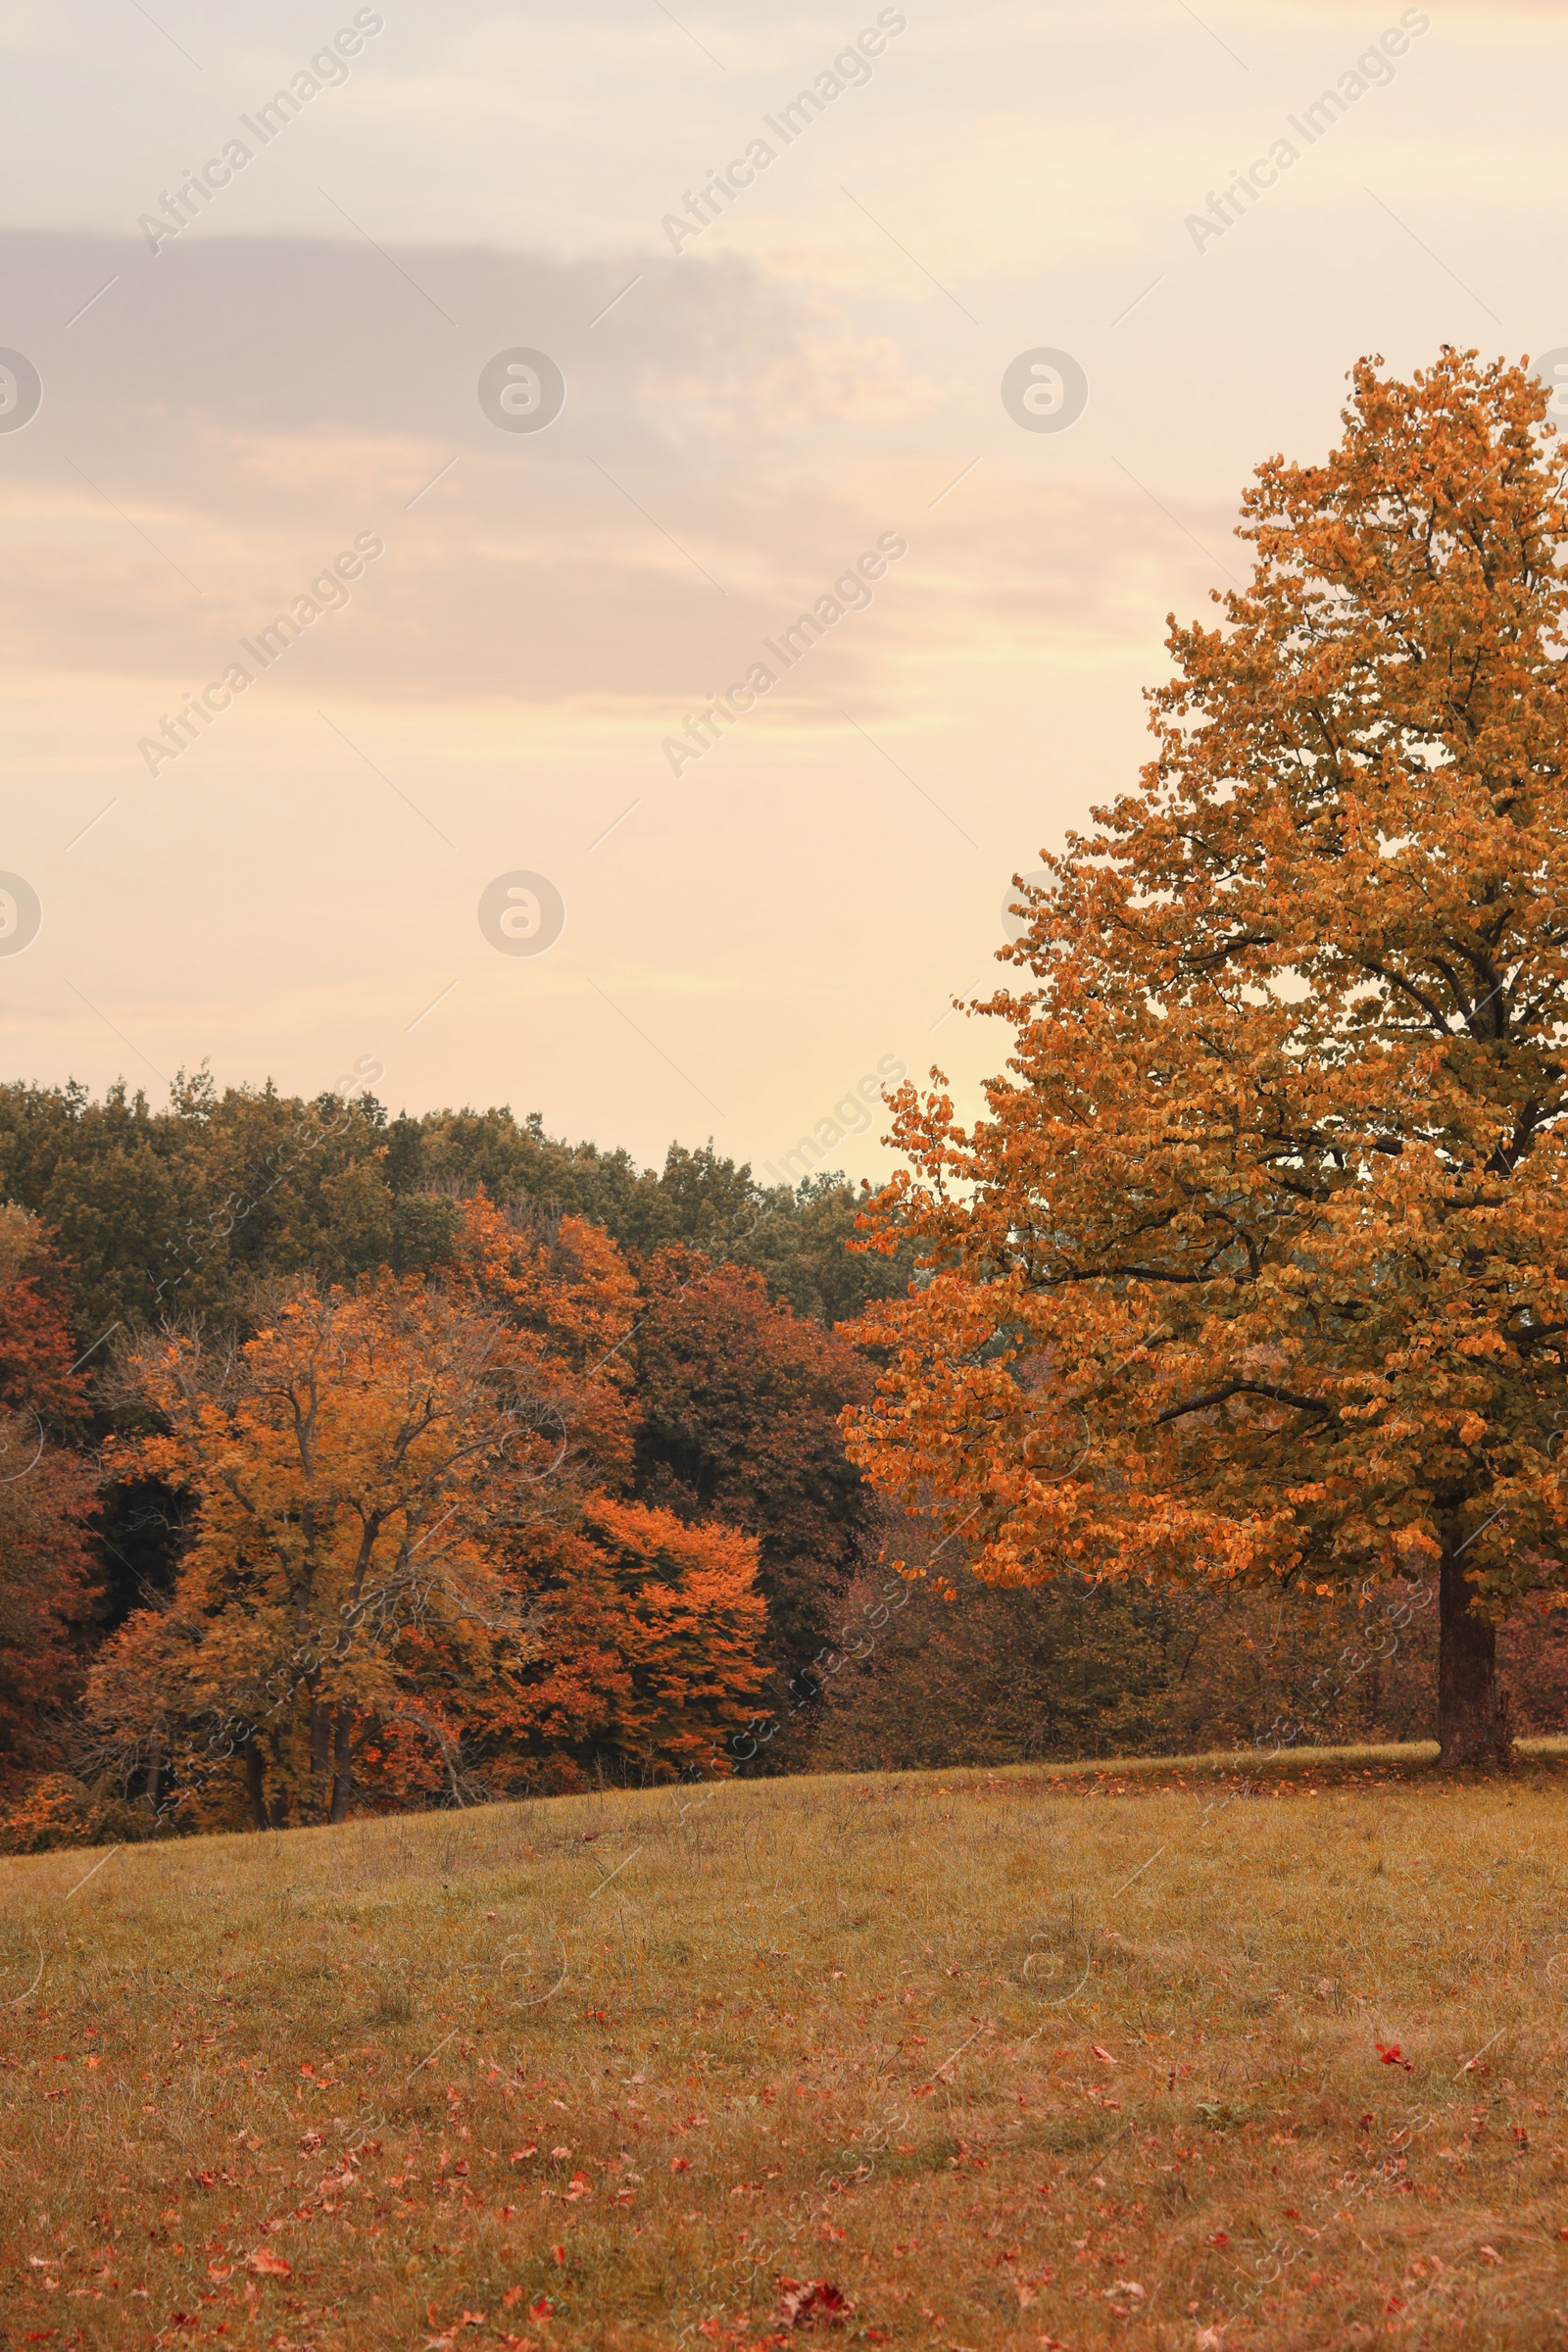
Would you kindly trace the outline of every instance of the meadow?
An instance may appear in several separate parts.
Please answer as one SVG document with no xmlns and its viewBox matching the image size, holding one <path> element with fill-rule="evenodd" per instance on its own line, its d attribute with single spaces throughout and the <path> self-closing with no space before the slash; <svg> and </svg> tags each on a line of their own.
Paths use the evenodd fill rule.
<svg viewBox="0 0 1568 2352">
<path fill-rule="evenodd" d="M 284 1833 L 49 1854 L 0 1863 L 0 2308 L 6 2345 L 273 2347 L 280 2352 L 456 2346 L 645 2352 L 819 2341 L 950 2348 L 1466 2346 L 1466 2352 L 1568 2343 L 1568 1754 L 1543 1742 L 1508 1775 L 1439 1783 L 1424 1749 L 1323 1751 L 1284 1758 L 831 1778 L 629 1790 Z"/>
</svg>

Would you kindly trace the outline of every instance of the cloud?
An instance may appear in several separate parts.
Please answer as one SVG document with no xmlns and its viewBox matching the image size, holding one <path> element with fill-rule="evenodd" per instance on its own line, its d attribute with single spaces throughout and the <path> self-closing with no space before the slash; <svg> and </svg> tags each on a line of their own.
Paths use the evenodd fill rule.
<svg viewBox="0 0 1568 2352">
<path fill-rule="evenodd" d="M 0 642 L 14 666 L 124 680 L 132 736 L 237 657 L 365 533 L 385 543 L 339 607 L 311 623 L 267 677 L 267 695 L 561 705 L 665 719 L 736 675 L 885 530 L 910 539 L 910 563 L 802 666 L 776 705 L 786 721 L 832 712 L 902 655 L 997 627 L 1010 638 L 1119 627 L 1114 575 L 1129 545 L 1169 528 L 1135 497 L 1106 501 L 1072 485 L 1017 488 L 993 466 L 932 515 L 950 462 L 918 447 L 972 391 L 902 368 L 888 338 L 733 258 L 650 265 L 606 318 L 591 324 L 638 269 L 479 250 L 395 249 L 268 238 L 174 243 L 155 258 L 121 240 L 22 233 L 6 255 L 19 339 L 44 376 L 44 410 L 5 450 L 12 559 L 0 583 Z M 566 408 L 546 433 L 500 433 L 480 410 L 475 384 L 486 359 L 515 345 L 549 351 L 565 373 Z M 95 286 L 110 288 L 74 328 L 60 323 Z"/>
<path fill-rule="evenodd" d="M 16 337 L 44 374 L 44 410 L 7 448 L 13 557 L 0 587 L 5 645 L 14 662 L 180 680 L 232 657 L 235 638 L 267 625 L 357 533 L 378 533 L 388 552 L 288 665 L 289 690 L 334 681 L 400 694 L 637 700 L 689 673 L 693 689 L 778 620 L 795 573 L 812 592 L 890 518 L 855 463 L 864 439 L 937 405 L 940 389 L 902 373 L 887 338 L 860 334 L 829 305 L 775 287 L 744 262 L 568 263 L 482 250 L 380 253 L 358 245 L 267 238 L 176 242 L 155 257 L 121 240 L 24 233 L 8 240 Z M 479 410 L 477 374 L 497 349 L 544 348 L 566 375 L 566 409 L 546 434 L 502 434 Z M 74 328 L 61 323 L 99 286 L 109 288 Z M 607 319 L 592 323 L 612 296 L 640 277 Z M 823 436 L 843 461 L 822 469 Z"/>
</svg>

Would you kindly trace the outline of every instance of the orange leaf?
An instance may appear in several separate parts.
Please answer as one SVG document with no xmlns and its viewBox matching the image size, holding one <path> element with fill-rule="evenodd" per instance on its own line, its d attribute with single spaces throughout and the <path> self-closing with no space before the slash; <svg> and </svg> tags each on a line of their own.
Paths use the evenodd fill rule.
<svg viewBox="0 0 1568 2352">
<path fill-rule="evenodd" d="M 782 2278 L 777 2281 L 779 2292 L 778 2317 L 792 2328 L 842 2324 L 855 2307 L 836 2284 L 820 2279 L 804 2283 Z"/>
</svg>

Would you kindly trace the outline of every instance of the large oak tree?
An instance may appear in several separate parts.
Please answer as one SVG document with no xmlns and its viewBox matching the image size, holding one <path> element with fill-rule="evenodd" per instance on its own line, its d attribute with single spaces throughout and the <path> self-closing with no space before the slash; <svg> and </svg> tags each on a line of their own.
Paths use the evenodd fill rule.
<svg viewBox="0 0 1568 2352">
<path fill-rule="evenodd" d="M 1102 1576 L 1310 1581 L 1326 1592 L 1435 1571 L 1441 1594 L 1440 1741 L 1446 1764 L 1499 1760 L 1510 1742 L 1494 1670 L 1496 1620 L 1559 1596 L 1568 1581 L 1568 1522 L 1561 1469 L 1567 1315 L 1568 730 L 1564 467 L 1530 370 L 1447 349 L 1408 383 L 1358 364 L 1343 438 L 1320 466 L 1266 461 L 1243 501 L 1255 573 L 1209 626 L 1170 624 L 1175 678 L 1151 697 L 1156 749 L 1141 780 L 1049 860 L 1027 936 L 1010 955 L 1022 981 L 978 1008 L 1012 1025 L 1013 1050 L 977 1124 L 960 1126 L 941 1086 L 897 1098 L 898 1139 L 912 1162 L 875 1211 L 883 1248 L 913 1236 L 928 1267 L 920 1289 L 870 1317 L 890 1355 L 875 1404 L 853 1415 L 852 1451 L 879 1486 L 938 1506 L 996 1583 L 1032 1583 L 1066 1565 Z"/>
</svg>

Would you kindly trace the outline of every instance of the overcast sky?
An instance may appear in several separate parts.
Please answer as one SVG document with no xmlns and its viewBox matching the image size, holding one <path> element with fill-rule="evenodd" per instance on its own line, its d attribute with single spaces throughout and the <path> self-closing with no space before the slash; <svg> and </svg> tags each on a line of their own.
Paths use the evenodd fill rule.
<svg viewBox="0 0 1568 2352">
<path fill-rule="evenodd" d="M 1099 0 L 1097 7 L 600 0 L 548 8 L 42 0 L 4 8 L 5 347 L 38 372 L 42 405 L 0 442 L 7 725 L 0 866 L 37 893 L 43 924 L 24 953 L 0 956 L 9 1076 L 141 1083 L 157 1100 L 179 1065 L 316 1093 L 369 1056 L 392 1107 L 497 1102 L 655 1159 L 671 1136 L 774 1165 L 870 1072 L 941 1061 L 967 1093 L 1005 1040 L 946 1008 L 992 978 L 1007 880 L 1138 773 L 1145 689 L 1165 676 L 1164 626 L 1248 570 L 1231 531 L 1246 476 L 1270 452 L 1315 458 L 1335 435 L 1348 368 L 1369 350 L 1407 371 L 1447 340 L 1516 357 L 1568 347 L 1559 241 L 1564 15 L 1547 5 L 1397 7 Z M 479 398 L 486 364 L 524 349 L 560 369 L 565 404 L 544 430 L 503 429 Z M 479 911 L 489 885 L 543 875 L 566 918 L 547 953 L 503 953 Z M 1088 403 L 1064 430 L 1024 424 L 1003 379 L 1041 351 L 1068 358 L 1031 396 L 1037 418 L 1085 381 Z M 696 759 L 684 722 L 759 663 L 777 679 Z M 766 647 L 821 598 L 843 611 L 789 667 Z M 875 1120 L 828 1155 L 856 1176 L 887 1165 Z M 235 663 L 251 678 L 183 731 L 165 724 Z M 753 148 L 727 210 L 689 201 Z M 26 371 L 0 378 L 0 427 L 29 405 Z M 1241 170 L 1257 193 L 1212 213 Z"/>
</svg>

